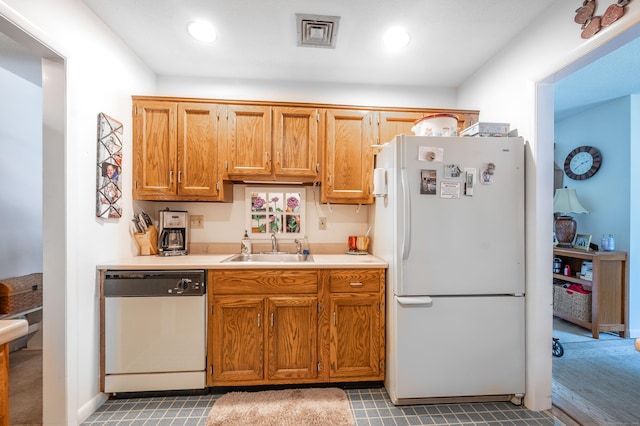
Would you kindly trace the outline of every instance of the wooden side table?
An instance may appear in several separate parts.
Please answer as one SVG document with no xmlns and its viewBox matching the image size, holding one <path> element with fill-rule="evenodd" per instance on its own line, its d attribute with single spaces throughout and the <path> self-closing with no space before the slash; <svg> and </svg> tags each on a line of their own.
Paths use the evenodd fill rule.
<svg viewBox="0 0 640 426">
<path fill-rule="evenodd" d="M 564 265 L 569 265 L 572 272 L 571 277 L 560 274 L 553 274 L 554 278 L 567 282 L 581 284 L 584 288 L 592 290 L 592 310 L 591 321 L 584 321 L 563 313 L 557 312 L 554 308 L 554 315 L 561 318 L 591 330 L 593 338 L 599 338 L 599 332 L 618 332 L 620 337 L 628 337 L 627 302 L 628 289 L 627 276 L 627 253 L 619 251 L 588 251 L 571 248 L 554 247 L 553 255 L 562 259 Z M 579 278 L 577 274 L 581 271 L 583 261 L 592 261 L 593 269 L 592 280 L 590 281 Z"/>
</svg>

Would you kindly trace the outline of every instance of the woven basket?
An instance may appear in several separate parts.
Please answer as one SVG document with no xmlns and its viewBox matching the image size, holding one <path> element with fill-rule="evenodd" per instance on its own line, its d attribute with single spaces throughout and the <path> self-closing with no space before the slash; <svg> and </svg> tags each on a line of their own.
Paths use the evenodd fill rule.
<svg viewBox="0 0 640 426">
<path fill-rule="evenodd" d="M 554 285 L 553 294 L 553 306 L 554 312 L 564 314 L 586 322 L 592 322 L 592 293 L 585 294 L 569 290 L 559 285 Z"/>
<path fill-rule="evenodd" d="M 42 273 L 34 273 L 28 275 L 4 279 L 0 279 L 0 314 L 11 314 L 42 306 Z"/>
</svg>

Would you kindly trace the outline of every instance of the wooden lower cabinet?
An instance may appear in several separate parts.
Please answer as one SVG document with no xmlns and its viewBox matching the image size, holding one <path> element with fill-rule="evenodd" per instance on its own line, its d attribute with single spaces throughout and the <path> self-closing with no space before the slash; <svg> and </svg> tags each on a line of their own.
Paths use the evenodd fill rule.
<svg viewBox="0 0 640 426">
<path fill-rule="evenodd" d="M 213 383 L 261 382 L 264 378 L 264 337 L 263 326 L 264 298 L 256 296 L 222 296 L 214 298 L 213 303 L 214 310 L 210 324 L 212 331 L 209 336 L 212 341 L 214 350 L 210 352 L 212 367 L 209 372 Z"/>
<path fill-rule="evenodd" d="M 208 293 L 209 306 L 208 331 L 208 386 L 236 386 L 333 382 L 374 381 L 384 379 L 384 269 L 315 270 L 209 270 Z"/>
<path fill-rule="evenodd" d="M 377 294 L 341 294 L 331 296 L 331 304 L 332 322 L 330 328 L 330 375 L 332 379 L 347 379 L 352 380 L 359 377 L 370 378 L 379 378 L 381 369 L 380 344 L 380 300 Z"/>
</svg>

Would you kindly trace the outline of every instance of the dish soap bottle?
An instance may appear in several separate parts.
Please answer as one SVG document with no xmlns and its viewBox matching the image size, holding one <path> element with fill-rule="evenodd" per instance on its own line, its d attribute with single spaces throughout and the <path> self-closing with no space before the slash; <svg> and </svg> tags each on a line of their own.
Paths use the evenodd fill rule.
<svg viewBox="0 0 640 426">
<path fill-rule="evenodd" d="M 249 254 L 252 252 L 251 249 L 251 242 L 248 235 L 247 231 L 246 229 L 243 238 L 241 242 L 241 253 L 244 254 Z"/>
</svg>

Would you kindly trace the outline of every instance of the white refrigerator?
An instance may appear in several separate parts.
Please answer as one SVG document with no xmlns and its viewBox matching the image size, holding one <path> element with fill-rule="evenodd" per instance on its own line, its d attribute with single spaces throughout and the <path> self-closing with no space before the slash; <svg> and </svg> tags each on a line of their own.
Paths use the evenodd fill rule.
<svg viewBox="0 0 640 426">
<path fill-rule="evenodd" d="M 375 199 L 372 253 L 390 263 L 387 275 L 387 337 L 385 386 L 394 404 L 487 400 L 508 400 L 520 404 L 525 391 L 524 196 L 524 140 L 519 138 L 479 137 L 425 137 L 401 135 L 384 145 L 377 157 L 374 184 L 386 186 L 386 194 Z"/>
</svg>

